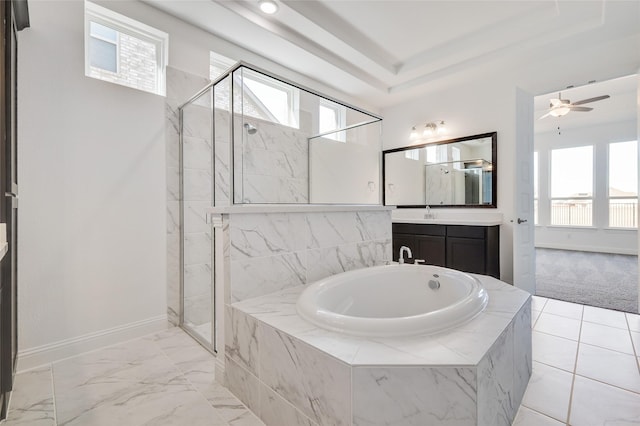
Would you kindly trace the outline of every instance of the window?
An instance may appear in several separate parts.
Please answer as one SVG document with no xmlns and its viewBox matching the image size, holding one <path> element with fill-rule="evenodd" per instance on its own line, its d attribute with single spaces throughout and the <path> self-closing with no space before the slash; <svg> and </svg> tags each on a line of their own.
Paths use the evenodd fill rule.
<svg viewBox="0 0 640 426">
<path fill-rule="evenodd" d="M 427 156 L 426 163 L 439 163 L 448 162 L 447 147 L 446 145 L 432 145 L 426 147 L 426 152 Z"/>
<path fill-rule="evenodd" d="M 321 134 L 345 128 L 346 126 L 346 108 L 339 104 L 324 99 L 320 99 L 319 110 L 319 134 Z M 346 142 L 346 131 L 340 131 L 333 133 L 327 134 L 323 137 L 339 141 Z"/>
<path fill-rule="evenodd" d="M 538 167 L 539 156 L 538 152 L 534 152 L 533 163 L 533 170 L 534 200 L 534 223 L 536 226 L 539 222 L 538 217 L 538 209 L 539 201 L 538 203 L 539 195 L 539 165 Z"/>
<path fill-rule="evenodd" d="M 210 54 L 210 78 L 212 81 L 217 79 L 226 71 L 234 65 L 237 61 L 212 51 Z M 224 81 L 215 85 L 214 92 L 214 103 L 215 107 L 224 110 L 229 111 L 230 107 L 229 86 L 229 78 L 227 77 Z"/>
<path fill-rule="evenodd" d="M 420 157 L 420 149 L 412 149 L 414 150 L 409 150 L 405 151 L 405 158 L 413 160 L 419 161 Z"/>
<path fill-rule="evenodd" d="M 609 143 L 608 192 L 608 198 L 609 226 L 617 228 L 637 228 L 638 222 L 637 214 L 638 212 L 638 196 L 637 141 Z"/>
<path fill-rule="evenodd" d="M 584 146 L 580 147 L 557 149 L 551 150 L 551 225 L 579 226 L 592 226 L 593 220 L 592 210 L 593 200 L 593 146 Z"/>
<path fill-rule="evenodd" d="M 165 70 L 167 57 L 168 35 L 163 32 L 139 22 L 89 2 L 85 2 L 85 75 L 94 78 L 118 84 L 161 95 L 165 95 Z"/>
</svg>

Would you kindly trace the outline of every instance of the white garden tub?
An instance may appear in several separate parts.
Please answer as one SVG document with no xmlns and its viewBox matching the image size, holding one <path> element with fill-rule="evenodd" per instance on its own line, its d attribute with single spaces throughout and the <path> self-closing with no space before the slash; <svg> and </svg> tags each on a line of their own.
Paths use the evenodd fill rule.
<svg viewBox="0 0 640 426">
<path fill-rule="evenodd" d="M 396 264 L 361 269 L 334 275 L 311 284 L 301 294 L 297 302 L 297 311 L 302 318 L 322 328 L 351 335 L 376 337 L 385 336 L 403 336 L 436 333 L 459 325 L 470 320 L 486 307 L 488 300 L 487 292 L 476 278 L 462 272 L 435 266 Z"/>
</svg>

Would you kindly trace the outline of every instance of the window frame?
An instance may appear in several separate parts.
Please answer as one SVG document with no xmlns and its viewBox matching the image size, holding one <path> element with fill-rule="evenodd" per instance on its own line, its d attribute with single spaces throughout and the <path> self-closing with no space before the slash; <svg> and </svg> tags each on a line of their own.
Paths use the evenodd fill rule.
<svg viewBox="0 0 640 426">
<path fill-rule="evenodd" d="M 120 70 L 120 32 L 93 19 L 87 22 L 88 30 L 88 39 L 92 38 L 108 43 L 115 45 L 116 51 L 116 69 L 115 74 L 119 74 Z M 91 22 L 101 25 L 108 28 L 112 30 L 116 33 L 116 40 L 114 41 L 98 35 L 92 35 L 91 30 Z M 90 70 L 91 66 L 90 49 L 88 44 L 86 50 L 86 62 L 85 66 Z M 101 68 L 101 69 L 105 71 L 110 72 L 112 71 Z"/>
<path fill-rule="evenodd" d="M 341 142 L 346 142 L 346 131 L 342 130 L 346 128 L 346 107 L 326 99 L 320 97 L 318 108 L 318 133 L 325 135 L 322 137 Z M 326 132 L 330 132 L 330 130 L 324 131 L 320 129 L 320 108 L 325 108 L 334 111 L 336 119 L 336 126 L 333 133 L 325 134 Z"/>
<path fill-rule="evenodd" d="M 168 53 L 169 35 L 165 32 L 91 2 L 85 0 L 84 29 L 84 42 L 85 76 L 101 80 L 150 93 L 154 93 L 162 96 L 166 96 L 166 68 L 168 61 Z M 120 71 L 120 35 L 121 33 L 155 45 L 156 59 L 156 87 L 153 92 L 119 83 L 101 79 L 91 75 L 91 67 L 89 53 L 89 39 L 92 37 L 90 27 L 90 22 L 94 22 L 117 31 L 118 36 L 117 53 L 117 70 Z"/>
</svg>

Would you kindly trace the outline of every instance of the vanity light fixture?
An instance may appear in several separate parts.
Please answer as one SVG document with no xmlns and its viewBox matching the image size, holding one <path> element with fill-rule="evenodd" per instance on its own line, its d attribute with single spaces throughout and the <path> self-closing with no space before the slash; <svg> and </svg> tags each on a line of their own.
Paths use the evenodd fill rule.
<svg viewBox="0 0 640 426">
<path fill-rule="evenodd" d="M 433 122 L 427 122 L 420 133 L 417 129 L 418 126 L 412 126 L 409 138 L 410 141 L 414 141 L 420 139 L 433 138 L 431 137 L 443 135 L 447 133 L 447 128 L 444 120 L 437 120 Z"/>
<path fill-rule="evenodd" d="M 261 11 L 266 14 L 270 15 L 275 14 L 278 10 L 279 8 L 276 2 L 271 0 L 259 0 L 259 6 Z"/>
<path fill-rule="evenodd" d="M 433 136 L 436 132 L 437 126 L 435 123 L 427 123 L 423 131 L 423 137 L 429 137 Z"/>
</svg>

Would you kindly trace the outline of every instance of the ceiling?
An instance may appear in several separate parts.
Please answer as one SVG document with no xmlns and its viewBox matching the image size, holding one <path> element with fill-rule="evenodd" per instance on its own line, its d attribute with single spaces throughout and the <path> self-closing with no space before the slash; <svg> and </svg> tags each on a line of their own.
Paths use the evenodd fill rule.
<svg viewBox="0 0 640 426">
<path fill-rule="evenodd" d="M 558 127 L 565 129 L 592 126 L 598 124 L 637 120 L 637 86 L 638 78 L 634 75 L 628 76 L 590 84 L 578 87 L 565 89 L 560 92 L 562 99 L 568 99 L 572 102 L 608 94 L 611 98 L 582 105 L 594 109 L 588 112 L 571 112 L 561 117 L 550 116 L 540 119 L 548 110 L 551 98 L 558 98 L 559 92 L 554 92 L 538 96 L 534 98 L 535 121 L 534 126 L 536 133 L 542 133 L 556 131 Z"/>
<path fill-rule="evenodd" d="M 278 0 L 279 12 L 269 17 L 259 11 L 257 0 L 144 0 L 149 4 L 270 60 L 376 107 L 381 108 L 465 81 L 481 80 L 483 76 L 518 72 L 517 84 L 537 94 L 574 84 L 635 73 L 640 67 L 640 2 L 609 0 L 476 1 L 378 0 Z"/>
</svg>

